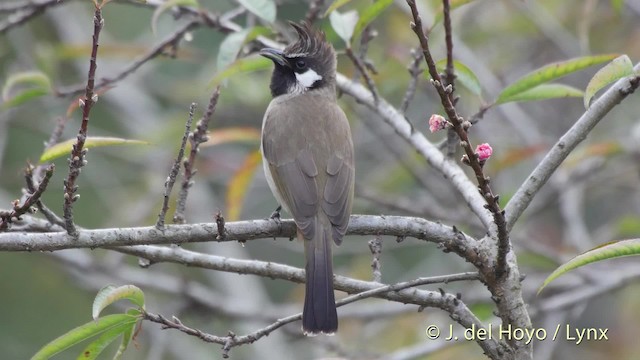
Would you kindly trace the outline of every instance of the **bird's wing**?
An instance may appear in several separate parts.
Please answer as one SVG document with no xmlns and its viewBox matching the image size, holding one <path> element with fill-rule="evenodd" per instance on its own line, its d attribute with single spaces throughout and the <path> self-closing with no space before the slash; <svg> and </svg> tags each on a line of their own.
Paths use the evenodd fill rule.
<svg viewBox="0 0 640 360">
<path fill-rule="evenodd" d="M 267 112 L 263 129 L 262 149 L 264 157 L 268 162 L 274 184 L 305 238 L 310 239 L 314 236 L 316 223 L 315 218 L 319 205 L 332 224 L 334 242 L 339 244 L 347 229 L 353 196 L 354 163 L 353 158 L 353 148 L 348 121 L 342 110 L 335 104 L 319 109 L 314 109 L 316 102 L 300 102 L 289 100 L 285 107 L 271 107 Z M 305 134 L 300 131 L 301 120 L 310 125 L 314 134 Z M 329 136 L 338 138 L 327 141 Z M 329 154 L 322 157 L 318 154 Z"/>
</svg>

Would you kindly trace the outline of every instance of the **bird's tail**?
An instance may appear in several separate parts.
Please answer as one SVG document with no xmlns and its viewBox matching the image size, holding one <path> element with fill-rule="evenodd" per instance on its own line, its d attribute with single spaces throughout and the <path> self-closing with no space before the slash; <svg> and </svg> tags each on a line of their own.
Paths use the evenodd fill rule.
<svg viewBox="0 0 640 360">
<path fill-rule="evenodd" d="M 315 335 L 319 333 L 333 334 L 337 331 L 338 323 L 333 284 L 332 256 L 331 251 L 332 235 L 332 224 L 326 219 L 317 219 L 313 239 L 304 239 L 306 259 L 306 288 L 302 322 L 303 331 L 305 335 Z"/>
</svg>

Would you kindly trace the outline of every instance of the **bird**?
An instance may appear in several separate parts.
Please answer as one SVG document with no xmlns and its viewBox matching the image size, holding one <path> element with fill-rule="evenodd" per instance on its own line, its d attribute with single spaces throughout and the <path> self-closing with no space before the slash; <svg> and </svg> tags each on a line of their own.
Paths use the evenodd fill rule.
<svg viewBox="0 0 640 360">
<path fill-rule="evenodd" d="M 270 189 L 278 202 L 294 219 L 297 229 L 297 236 L 304 244 L 306 262 L 305 269 L 306 284 L 302 321 L 302 332 L 309 337 L 319 334 L 333 335 L 337 331 L 338 322 L 333 285 L 332 244 L 340 245 L 347 230 L 353 204 L 355 174 L 353 142 L 349 122 L 344 112 L 337 103 L 336 90 L 336 52 L 323 33 L 306 22 L 297 23 L 289 22 L 297 34 L 297 40 L 282 50 L 267 48 L 260 50 L 259 54 L 273 61 L 274 67 L 270 84 L 272 99 L 263 117 L 261 140 L 261 150 L 265 175 Z"/>
</svg>

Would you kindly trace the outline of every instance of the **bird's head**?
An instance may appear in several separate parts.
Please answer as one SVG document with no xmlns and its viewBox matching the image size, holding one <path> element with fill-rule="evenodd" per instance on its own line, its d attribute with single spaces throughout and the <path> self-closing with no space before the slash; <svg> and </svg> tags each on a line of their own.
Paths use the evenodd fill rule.
<svg viewBox="0 0 640 360">
<path fill-rule="evenodd" d="M 335 87 L 336 55 L 331 43 L 327 42 L 324 33 L 311 27 L 307 22 L 301 24 L 290 23 L 297 33 L 299 39 L 282 50 L 267 48 L 261 50 L 259 54 L 272 60 L 275 65 L 270 87 L 273 97 L 285 94 L 300 94 L 319 89 Z"/>
</svg>

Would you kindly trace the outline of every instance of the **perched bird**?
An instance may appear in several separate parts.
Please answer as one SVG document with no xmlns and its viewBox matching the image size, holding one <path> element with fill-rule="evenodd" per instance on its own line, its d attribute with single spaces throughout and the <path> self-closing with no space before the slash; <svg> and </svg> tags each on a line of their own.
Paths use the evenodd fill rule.
<svg viewBox="0 0 640 360">
<path fill-rule="evenodd" d="M 340 245 L 347 229 L 352 206 L 354 190 L 354 152 L 349 123 L 336 98 L 336 56 L 335 51 L 322 32 L 314 29 L 307 23 L 298 24 L 290 23 L 297 33 L 298 40 L 288 46 L 282 51 L 270 48 L 261 49 L 260 54 L 272 60 L 275 66 L 272 76 L 270 87 L 273 98 L 263 118 L 261 147 L 265 174 L 270 188 L 280 205 L 293 216 L 297 227 L 297 237 L 304 242 L 306 259 L 306 287 L 302 326 L 305 335 L 332 334 L 337 331 L 338 324 L 333 285 L 331 242 Z"/>
</svg>

